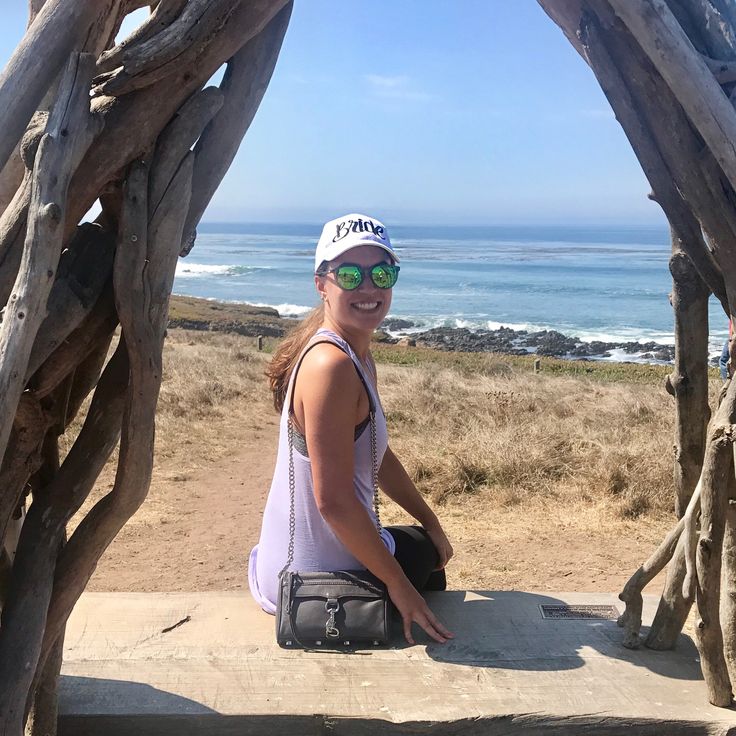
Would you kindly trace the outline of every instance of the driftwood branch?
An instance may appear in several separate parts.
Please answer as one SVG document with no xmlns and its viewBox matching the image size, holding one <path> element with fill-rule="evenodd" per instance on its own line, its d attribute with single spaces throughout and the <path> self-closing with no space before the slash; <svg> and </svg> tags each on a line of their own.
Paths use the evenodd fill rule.
<svg viewBox="0 0 736 736">
<path fill-rule="evenodd" d="M 127 48 L 116 62 L 122 65 L 113 72 L 96 77 L 94 91 L 96 95 L 121 96 L 164 79 L 177 68 L 189 66 L 219 33 L 240 4 L 231 0 L 189 0 L 177 19 L 152 38 Z"/>
<path fill-rule="evenodd" d="M 674 471 L 676 515 L 682 517 L 700 476 L 705 448 L 707 424 L 710 418 L 710 410 L 708 400 L 708 300 L 710 293 L 688 256 L 681 236 L 673 228 L 672 237 L 672 256 L 670 260 L 670 270 L 673 279 L 672 304 L 675 316 L 675 359 L 674 368 L 667 380 L 675 396 L 675 456 Z"/>
<path fill-rule="evenodd" d="M 38 399 L 29 395 L 24 395 L 19 403 L 15 417 L 7 454 L 0 468 L 0 547 L 5 537 L 6 531 L 11 518 L 17 508 L 28 480 L 37 470 L 41 461 L 41 446 L 50 422 Z"/>
<path fill-rule="evenodd" d="M 202 134 L 195 148 L 195 166 L 191 204 L 185 225 L 182 255 L 186 255 L 192 247 L 196 228 L 206 207 L 232 162 L 242 139 L 249 127 L 260 104 L 273 72 L 292 11 L 292 3 L 290 0 L 260 33 L 245 44 L 228 62 L 227 69 L 220 88 L 224 94 L 224 105 Z"/>
<path fill-rule="evenodd" d="M 51 592 L 56 559 L 67 522 L 83 502 L 117 442 L 127 381 L 127 357 L 124 348 L 119 348 L 105 371 L 97 389 L 85 423 L 75 443 L 42 499 L 34 500 L 24 524 L 13 570 L 13 576 L 0 630 L 0 724 L 9 733 L 19 733 L 22 726 L 25 705 L 41 651 L 41 644 Z"/>
<path fill-rule="evenodd" d="M 40 399 L 48 395 L 78 367 L 105 340 L 108 344 L 118 322 L 111 290 L 109 282 L 101 296 L 86 319 L 64 340 L 39 368 L 28 381 L 28 387 L 33 396 Z"/>
<path fill-rule="evenodd" d="M 718 83 L 721 85 L 736 81 L 736 61 L 720 61 L 704 56 L 703 59 L 706 64 Z"/>
<path fill-rule="evenodd" d="M 59 69 L 63 68 L 72 52 L 83 51 L 95 32 L 116 9 L 120 0 L 48 0 L 28 29 L 24 38 L 7 64 L 0 78 L 0 108 L 3 112 L 3 126 L 0 132 L 0 169 L 4 166 L 46 93 L 54 81 Z"/>
<path fill-rule="evenodd" d="M 164 31 L 181 13 L 188 0 L 160 0 L 144 23 L 143 23 L 119 44 L 100 55 L 97 64 L 98 73 L 104 73 L 112 70 L 124 63 L 123 55 L 131 49 Z"/>
<path fill-rule="evenodd" d="M 679 543 L 684 530 L 690 518 L 698 512 L 700 493 L 700 484 L 698 484 L 691 498 L 685 514 L 668 534 L 648 560 L 638 569 L 625 585 L 619 597 L 626 605 L 625 610 L 618 622 L 624 629 L 623 645 L 628 648 L 637 648 L 641 642 L 639 636 L 643 603 L 642 591 L 659 573 L 672 558 Z"/>
<path fill-rule="evenodd" d="M 663 0 L 608 0 L 611 6 L 649 57 L 699 133 L 725 174 L 732 187 L 736 189 L 736 112 L 723 92 L 702 57 L 696 50 Z M 736 242 L 728 250 L 730 257 L 736 259 Z"/>
<path fill-rule="evenodd" d="M 288 17 L 287 0 L 162 0 L 150 3 L 151 17 L 120 45 L 107 52 L 125 14 L 148 3 L 138 0 L 30 0 L 28 32 L 0 79 L 0 103 L 5 120 L 0 136 L 0 526 L 0 596 L 3 614 L 0 629 L 0 733 L 19 736 L 28 712 L 31 735 L 52 734 L 56 721 L 56 688 L 65 622 L 103 552 L 148 493 L 153 463 L 154 418 L 161 377 L 162 348 L 170 294 L 187 214 L 207 205 L 257 107 L 273 68 Z M 120 449 L 114 489 L 91 509 L 65 545 L 65 525 L 83 502 L 120 437 Z M 195 154 L 191 149 L 214 120 L 198 153 L 217 159 L 217 170 L 202 181 L 195 210 L 190 206 Z M 95 391 L 80 433 L 60 466 L 58 440 L 91 391 Z M 222 64 L 231 60 L 224 88 L 201 89 Z M 103 89 L 118 96 L 89 99 L 90 83 L 94 73 L 103 73 Z M 78 226 L 82 216 L 98 198 L 103 208 L 95 223 Z M 123 333 L 112 360 L 104 364 L 119 317 Z M 72 52 L 78 66 L 60 78 L 59 71 Z M 27 501 L 31 504 L 21 526 L 18 511 Z"/>
<path fill-rule="evenodd" d="M 143 163 L 132 166 L 127 181 L 120 236 L 115 265 L 116 303 L 130 360 L 130 384 L 124 418 L 117 472 L 113 489 L 93 507 L 74 532 L 59 558 L 42 650 L 44 658 L 51 649 L 76 601 L 86 585 L 100 556 L 147 496 L 152 471 L 155 408 L 161 381 L 161 356 L 170 295 L 185 216 L 189 203 L 194 154 L 187 151 L 163 198 L 153 212 L 147 201 L 148 169 Z"/>
<path fill-rule="evenodd" d="M 72 173 L 100 128 L 100 120 L 90 117 L 88 90 L 94 63 L 92 55 L 74 55 L 68 65 L 60 92 L 60 103 L 49 119 L 47 130 L 40 142 L 34 174 L 29 223 L 22 263 L 0 329 L 0 457 L 4 455 L 13 415 L 23 387 L 27 364 L 38 329 L 45 316 L 46 304 L 60 256 L 66 208 L 67 190 Z"/>
<path fill-rule="evenodd" d="M 653 190 L 654 198 L 661 206 L 679 240 L 681 247 L 690 259 L 708 288 L 720 301 L 727 316 L 729 311 L 724 278 L 703 237 L 700 223 L 694 214 L 694 204 L 699 205 L 698 214 L 718 210 L 712 202 L 703 203 L 702 180 L 682 152 L 701 154 L 702 147 L 683 111 L 649 61 L 620 28 L 610 25 L 616 21 L 605 2 L 595 1 L 593 6 L 603 17 L 604 21 L 593 15 L 583 18 L 580 35 L 587 58 L 636 153 Z M 722 218 L 715 216 L 708 219 L 709 231 L 719 242 L 732 236 L 724 232 Z"/>
<path fill-rule="evenodd" d="M 94 224 L 87 222 L 78 228 L 76 236 L 61 255 L 55 281 L 49 295 L 47 305 L 47 315 L 40 327 L 32 349 L 25 375 L 26 381 L 31 377 L 58 346 L 62 344 L 90 313 L 99 299 L 106 284 L 111 279 L 115 236 Z"/>
<path fill-rule="evenodd" d="M 731 683 L 736 682 L 736 474 L 730 478 L 728 505 L 725 522 L 726 527 L 724 536 L 722 560 L 723 570 L 722 575 L 721 608 L 722 628 L 724 643 L 724 654 Z"/>
<path fill-rule="evenodd" d="M 733 474 L 733 447 L 732 424 L 736 415 L 736 381 L 732 381 L 710 428 L 708 445 L 703 467 L 701 501 L 701 531 L 697 546 L 696 563 L 697 576 L 696 595 L 698 610 L 700 618 L 696 627 L 696 638 L 701 657 L 701 664 L 707 687 L 709 703 L 720 706 L 730 705 L 732 697 L 731 685 L 723 648 L 723 639 L 720 621 L 721 559 L 728 497 L 729 479 Z"/>
</svg>

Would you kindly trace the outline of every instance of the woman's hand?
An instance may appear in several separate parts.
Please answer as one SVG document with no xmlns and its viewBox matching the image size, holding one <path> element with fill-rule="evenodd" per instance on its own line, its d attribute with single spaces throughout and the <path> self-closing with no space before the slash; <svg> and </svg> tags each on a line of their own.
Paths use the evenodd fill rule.
<svg viewBox="0 0 736 736">
<path fill-rule="evenodd" d="M 439 561 L 436 570 L 443 569 L 454 554 L 454 550 L 439 522 L 435 525 L 431 526 L 425 528 L 439 555 Z"/>
<path fill-rule="evenodd" d="M 415 642 L 411 633 L 411 626 L 414 621 L 431 637 L 441 644 L 454 636 L 439 620 L 432 612 L 424 599 L 405 576 L 403 581 L 388 586 L 388 594 L 402 617 L 404 633 L 407 642 L 412 646 Z"/>
</svg>

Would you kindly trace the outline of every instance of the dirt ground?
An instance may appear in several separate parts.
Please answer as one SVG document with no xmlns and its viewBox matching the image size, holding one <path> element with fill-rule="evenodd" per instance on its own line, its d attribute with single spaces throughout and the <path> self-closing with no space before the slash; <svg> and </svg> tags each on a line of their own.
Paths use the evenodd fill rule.
<svg viewBox="0 0 736 736">
<path fill-rule="evenodd" d="M 149 498 L 104 554 L 88 588 L 95 591 L 167 591 L 238 590 L 247 588 L 247 555 L 258 539 L 261 512 L 265 502 L 275 458 L 278 428 L 275 415 L 257 431 L 225 421 L 218 430 L 220 444 L 228 450 L 215 462 L 198 458 L 194 448 L 183 465 L 181 459 L 161 460 L 157 464 Z M 447 571 L 450 589 L 520 589 L 542 591 L 595 591 L 618 592 L 631 574 L 649 556 L 673 521 L 659 517 L 602 523 L 594 508 L 567 509 L 537 501 L 512 508 L 500 508 L 489 518 L 477 518 L 468 507 L 457 505 L 437 509 L 457 552 Z M 403 518 L 394 508 L 384 508 L 384 523 L 395 523 Z M 662 584 L 656 581 L 650 592 L 656 592 Z"/>
</svg>

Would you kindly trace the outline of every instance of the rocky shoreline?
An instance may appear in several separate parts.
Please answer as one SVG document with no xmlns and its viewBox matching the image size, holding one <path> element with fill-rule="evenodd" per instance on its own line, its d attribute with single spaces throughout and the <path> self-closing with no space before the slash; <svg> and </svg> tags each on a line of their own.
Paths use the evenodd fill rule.
<svg viewBox="0 0 736 736">
<path fill-rule="evenodd" d="M 494 352 L 516 355 L 535 355 L 572 359 L 595 359 L 610 358 L 615 350 L 644 361 L 672 362 L 674 358 L 674 346 L 656 343 L 584 341 L 577 337 L 571 337 L 554 330 L 532 332 L 504 327 L 494 330 L 443 327 L 417 332 L 407 332 L 416 325 L 406 320 L 388 318 L 381 328 L 394 332 L 389 341 L 396 342 L 403 340 L 415 341 L 417 345 L 448 351 L 481 352 Z"/>
<path fill-rule="evenodd" d="M 653 342 L 588 342 L 551 330 L 533 332 L 502 327 L 496 330 L 441 327 L 420 331 L 414 321 L 389 316 L 383 323 L 376 337 L 384 343 L 412 342 L 420 346 L 447 351 L 478 352 L 491 352 L 514 355 L 532 354 L 576 360 L 610 358 L 614 351 L 618 351 L 639 361 L 670 362 L 674 359 L 674 347 Z M 249 336 L 281 337 L 294 325 L 295 319 L 281 317 L 274 308 L 224 303 L 191 297 L 172 296 L 169 326 L 197 330 L 232 332 Z"/>
</svg>

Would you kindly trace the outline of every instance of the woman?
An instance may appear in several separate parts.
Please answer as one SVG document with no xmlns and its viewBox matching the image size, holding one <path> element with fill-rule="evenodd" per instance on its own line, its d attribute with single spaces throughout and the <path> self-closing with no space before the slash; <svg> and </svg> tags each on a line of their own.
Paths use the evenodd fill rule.
<svg viewBox="0 0 736 736">
<path fill-rule="evenodd" d="M 406 640 L 412 645 L 411 623 L 415 622 L 440 643 L 453 636 L 433 614 L 418 590 L 445 588 L 444 567 L 454 552 L 439 522 L 388 445 L 385 420 L 376 388 L 376 367 L 369 350 L 372 335 L 389 311 L 393 286 L 398 275 L 397 259 L 384 225 L 373 218 L 352 214 L 326 223 L 315 252 L 315 283 L 322 302 L 278 348 L 268 372 L 276 408 L 281 411 L 280 440 L 274 477 L 264 513 L 260 540 L 249 556 L 249 581 L 252 594 L 266 611 L 275 614 L 279 573 L 286 561 L 289 542 L 289 419 L 291 415 L 295 490 L 294 571 L 321 571 L 366 568 L 385 582 L 391 600 L 401 615 Z M 376 515 L 373 505 L 373 465 L 369 420 L 370 407 L 375 407 L 375 450 L 380 488 L 422 525 L 413 527 L 386 527 L 376 533 Z"/>
</svg>

